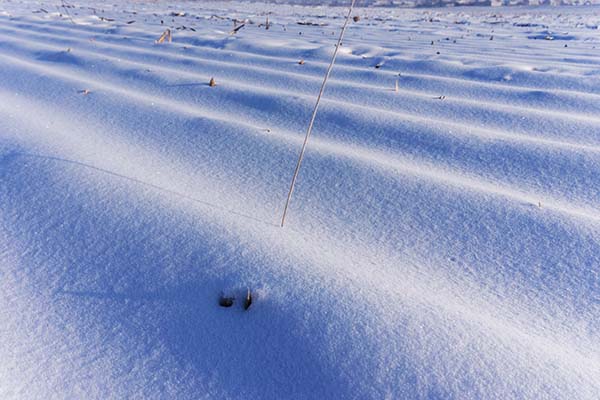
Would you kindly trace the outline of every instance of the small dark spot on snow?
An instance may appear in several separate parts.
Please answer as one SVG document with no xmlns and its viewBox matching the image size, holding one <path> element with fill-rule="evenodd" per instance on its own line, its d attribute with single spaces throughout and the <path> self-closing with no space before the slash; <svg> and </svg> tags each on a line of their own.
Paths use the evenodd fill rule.
<svg viewBox="0 0 600 400">
<path fill-rule="evenodd" d="M 219 305 L 222 307 L 227 307 L 225 308 L 231 307 L 234 303 L 234 298 L 229 296 L 224 296 L 222 293 L 219 298 Z"/>
</svg>

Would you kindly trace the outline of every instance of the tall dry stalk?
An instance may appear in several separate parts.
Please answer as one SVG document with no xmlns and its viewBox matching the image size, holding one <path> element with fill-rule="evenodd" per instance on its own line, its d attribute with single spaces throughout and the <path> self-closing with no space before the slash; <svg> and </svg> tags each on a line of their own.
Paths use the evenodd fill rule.
<svg viewBox="0 0 600 400">
<path fill-rule="evenodd" d="M 319 106 L 326 84 L 332 70 L 348 24 L 355 4 L 356 0 L 352 0 L 344 23 L 341 30 L 339 38 L 332 57 L 331 61 L 327 70 L 317 98 L 316 102 L 300 153 L 291 183 L 284 209 L 281 224 L 282 228 L 284 225 L 286 216 L 300 168 L 309 138 L 312 131 Z"/>
</svg>

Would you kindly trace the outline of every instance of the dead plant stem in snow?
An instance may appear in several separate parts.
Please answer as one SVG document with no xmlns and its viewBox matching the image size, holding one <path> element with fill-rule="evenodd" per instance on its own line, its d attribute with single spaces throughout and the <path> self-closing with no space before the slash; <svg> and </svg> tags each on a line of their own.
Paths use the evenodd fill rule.
<svg viewBox="0 0 600 400">
<path fill-rule="evenodd" d="M 300 153 L 293 176 L 285 205 L 281 222 L 281 227 L 284 226 L 286 216 L 295 185 L 306 148 L 314 123 L 321 99 L 328 79 L 331 73 L 349 21 L 355 4 L 356 0 L 352 0 L 336 46 L 330 63 L 326 73 L 317 98 L 316 102 Z"/>
</svg>

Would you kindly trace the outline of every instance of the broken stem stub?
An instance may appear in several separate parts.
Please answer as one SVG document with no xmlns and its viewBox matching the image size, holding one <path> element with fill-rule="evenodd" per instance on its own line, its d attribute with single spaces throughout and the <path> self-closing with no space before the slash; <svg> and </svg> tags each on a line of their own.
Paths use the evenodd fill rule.
<svg viewBox="0 0 600 400">
<path fill-rule="evenodd" d="M 251 305 L 253 300 L 252 295 L 250 289 L 249 290 L 248 288 L 247 293 L 244 303 L 244 310 L 248 310 Z"/>
</svg>

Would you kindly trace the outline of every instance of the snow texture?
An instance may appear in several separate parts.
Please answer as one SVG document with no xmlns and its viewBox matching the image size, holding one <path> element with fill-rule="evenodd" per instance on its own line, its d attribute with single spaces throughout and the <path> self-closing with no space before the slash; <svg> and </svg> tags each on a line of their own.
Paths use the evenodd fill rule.
<svg viewBox="0 0 600 400">
<path fill-rule="evenodd" d="M 600 9 L 596 7 L 551 7 L 419 9 L 358 8 L 350 25 L 320 108 L 284 229 L 279 223 L 293 170 L 318 90 L 342 22 L 343 8 L 230 2 L 80 1 L 72 2 L 12 0 L 0 3 L 0 396 L 4 399 L 198 399 L 596 399 L 600 398 Z M 219 307 L 220 294 L 236 297 L 232 308 Z M 246 312 L 242 303 L 248 287 L 254 302 Z M 154 43 L 168 27 L 173 42 Z"/>
</svg>

